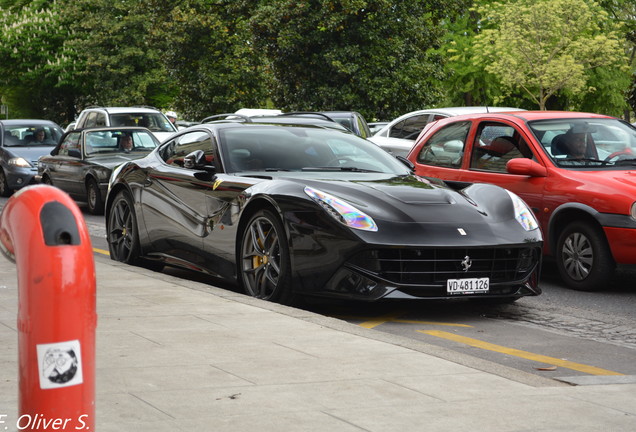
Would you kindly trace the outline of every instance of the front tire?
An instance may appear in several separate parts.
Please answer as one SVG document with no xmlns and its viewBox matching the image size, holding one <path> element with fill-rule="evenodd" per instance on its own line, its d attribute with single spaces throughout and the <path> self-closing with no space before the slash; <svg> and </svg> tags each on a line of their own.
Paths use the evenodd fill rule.
<svg viewBox="0 0 636 432">
<path fill-rule="evenodd" d="M 289 251 L 283 227 L 277 216 L 267 210 L 260 210 L 251 217 L 246 226 L 240 243 L 239 260 L 239 277 L 242 287 L 248 295 L 261 299 L 290 305 L 294 300 L 290 282 L 290 268 Z"/>
<path fill-rule="evenodd" d="M 602 290 L 614 274 L 615 264 L 605 237 L 600 229 L 593 226 L 588 223 L 577 221 L 568 225 L 558 238 L 556 258 L 558 270 L 563 281 L 572 289 L 583 291 L 593 291 Z"/>
<path fill-rule="evenodd" d="M 132 201 L 127 191 L 121 191 L 116 196 L 107 217 L 107 238 L 109 249 L 111 259 L 133 265 L 138 265 L 141 261 L 139 256 L 140 252 L 140 246 L 138 228 Z"/>
<path fill-rule="evenodd" d="M 12 193 L 13 191 L 9 188 L 8 183 L 6 176 L 6 175 L 2 169 L 0 169 L 0 196 L 5 197 L 9 197 Z"/>
<path fill-rule="evenodd" d="M 98 215 L 103 214 L 104 208 L 104 204 L 99 187 L 95 179 L 91 178 L 87 180 L 86 188 L 87 194 L 86 201 L 87 199 L 88 209 L 91 214 Z"/>
</svg>

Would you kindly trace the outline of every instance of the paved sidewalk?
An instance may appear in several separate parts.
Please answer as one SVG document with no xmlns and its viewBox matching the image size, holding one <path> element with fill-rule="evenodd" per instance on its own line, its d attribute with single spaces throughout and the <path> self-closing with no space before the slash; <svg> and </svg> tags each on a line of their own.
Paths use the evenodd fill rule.
<svg viewBox="0 0 636 432">
<path fill-rule="evenodd" d="M 573 386 L 511 369 L 409 339 L 402 339 L 319 315 L 257 300 L 226 290 L 122 264 L 96 256 L 98 321 L 96 343 L 96 428 L 99 432 L 116 431 L 147 432 L 179 431 L 200 432 L 363 431 L 444 431 L 532 432 L 553 431 L 636 431 L 636 384 Z M 17 282 L 15 265 L 0 256 L 0 412 L 10 430 L 17 417 Z"/>
</svg>

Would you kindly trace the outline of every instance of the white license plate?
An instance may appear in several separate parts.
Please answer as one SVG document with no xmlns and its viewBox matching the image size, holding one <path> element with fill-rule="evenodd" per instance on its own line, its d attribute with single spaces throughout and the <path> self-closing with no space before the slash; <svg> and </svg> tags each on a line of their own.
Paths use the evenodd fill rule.
<svg viewBox="0 0 636 432">
<path fill-rule="evenodd" d="M 487 293 L 489 290 L 489 278 L 477 278 L 455 279 L 451 279 L 447 280 L 447 294 L 454 294 Z"/>
</svg>

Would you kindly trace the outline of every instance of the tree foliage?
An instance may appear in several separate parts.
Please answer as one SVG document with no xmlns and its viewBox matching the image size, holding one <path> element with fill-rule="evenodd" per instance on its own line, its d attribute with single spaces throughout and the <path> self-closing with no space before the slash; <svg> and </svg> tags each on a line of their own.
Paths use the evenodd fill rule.
<svg viewBox="0 0 636 432">
<path fill-rule="evenodd" d="M 633 71 L 636 42 L 635 3 L 631 0 L 600 0 L 604 10 L 590 0 L 445 0 L 416 0 L 408 2 L 357 0 L 182 0 L 170 3 L 153 0 L 0 0 L 0 102 L 9 105 L 11 117 L 40 117 L 66 123 L 87 105 L 149 105 L 176 110 L 188 120 L 247 107 L 273 107 L 285 110 L 358 110 L 370 119 L 390 119 L 405 112 L 433 106 L 474 105 L 543 106 L 615 113 L 626 107 L 625 99 L 636 105 L 636 84 L 629 97 L 626 90 L 635 79 L 623 69 L 629 56 Z"/>
<path fill-rule="evenodd" d="M 315 0 L 309 1 L 282 0 L 278 1 L 263 1 L 250 19 L 255 47 L 268 59 L 272 81 L 271 96 L 278 107 L 294 110 L 359 110 L 369 118 L 389 119 L 407 111 L 425 108 L 440 100 L 443 75 L 439 56 L 428 49 L 438 46 L 441 34 L 439 19 L 445 13 L 452 13 L 455 2 L 422 1 L 400 2 L 384 0 L 371 1 L 357 0 Z"/>
<path fill-rule="evenodd" d="M 603 67 L 626 73 L 626 61 L 618 29 L 603 9 L 590 0 L 516 0 L 508 2 L 495 2 L 483 5 L 477 9 L 483 18 L 484 29 L 475 39 L 476 56 L 474 61 L 484 64 L 484 70 L 497 76 L 506 87 L 523 89 L 541 109 L 545 109 L 548 99 L 560 92 L 575 96 L 595 90 L 589 85 L 589 71 Z"/>
<path fill-rule="evenodd" d="M 249 30 L 242 5 L 235 0 L 217 1 L 187 0 L 178 3 L 173 7 L 164 7 L 164 17 L 160 20 L 163 24 L 154 28 L 153 33 L 157 39 L 168 41 L 162 57 L 169 78 L 178 89 L 173 100 L 173 106 L 184 116 L 197 119 L 218 113 L 233 112 L 242 107 L 265 107 L 267 96 L 264 58 L 255 53 L 250 40 Z"/>
</svg>

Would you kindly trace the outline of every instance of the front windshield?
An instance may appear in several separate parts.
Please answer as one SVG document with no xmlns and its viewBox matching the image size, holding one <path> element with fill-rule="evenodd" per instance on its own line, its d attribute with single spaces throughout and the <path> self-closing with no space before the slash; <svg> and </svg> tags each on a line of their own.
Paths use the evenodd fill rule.
<svg viewBox="0 0 636 432">
<path fill-rule="evenodd" d="M 101 130 L 89 131 L 85 132 L 85 152 L 87 156 L 102 155 L 116 153 L 145 152 L 149 152 L 157 146 L 158 142 L 154 136 L 148 132 L 143 130 L 129 130 L 124 129 L 120 130 L 111 130 L 105 131 Z"/>
<path fill-rule="evenodd" d="M 174 132 L 176 129 L 168 119 L 160 113 L 155 113 L 151 112 L 149 113 L 129 113 L 111 114 L 110 117 L 111 126 L 138 126 L 147 128 L 154 132 Z"/>
<path fill-rule="evenodd" d="M 228 172 L 261 171 L 325 171 L 374 172 L 407 175 L 410 171 L 406 166 L 376 145 L 355 135 L 328 129 L 288 126 L 284 127 L 256 125 L 252 126 L 224 129 L 219 132 L 221 148 Z"/>
<path fill-rule="evenodd" d="M 531 129 L 538 140 L 557 166 L 565 168 L 585 168 L 628 167 L 636 165 L 636 128 L 617 119 L 606 119 L 585 118 L 581 119 L 558 119 L 535 121 L 528 123 Z"/>
<path fill-rule="evenodd" d="M 63 133 L 61 128 L 49 125 L 32 124 L 10 125 L 5 124 L 3 140 L 3 146 L 12 147 L 54 146 L 57 144 Z"/>
</svg>

